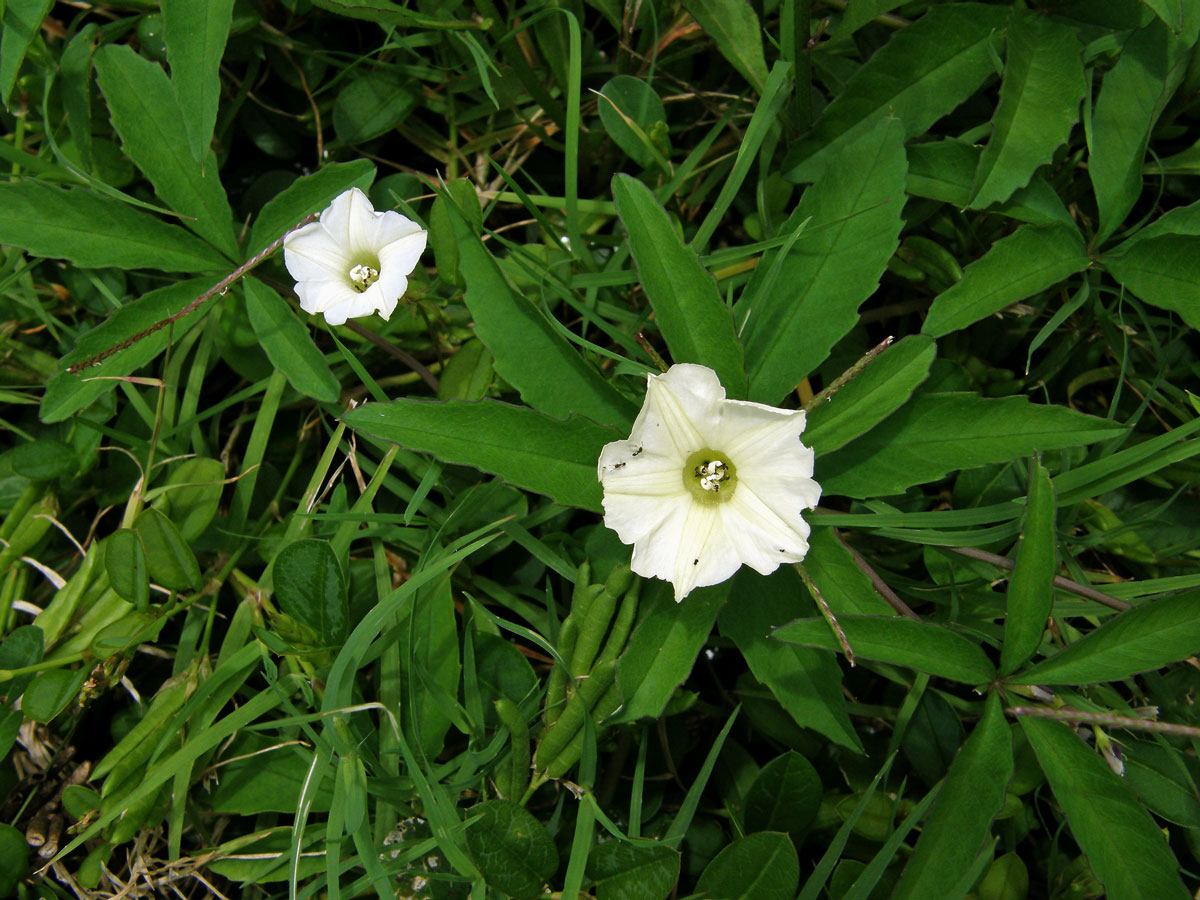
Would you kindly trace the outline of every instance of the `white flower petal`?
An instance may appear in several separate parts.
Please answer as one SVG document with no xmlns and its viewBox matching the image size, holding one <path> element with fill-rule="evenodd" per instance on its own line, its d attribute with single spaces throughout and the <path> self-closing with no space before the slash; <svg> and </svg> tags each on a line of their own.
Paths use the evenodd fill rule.
<svg viewBox="0 0 1200 900">
<path fill-rule="evenodd" d="M 311 313 L 323 313 L 331 325 L 342 325 L 347 319 L 377 313 L 387 320 L 408 286 L 408 278 L 426 245 L 427 234 L 418 224 L 395 212 L 375 212 L 367 195 L 357 188 L 352 188 L 335 198 L 322 213 L 319 222 L 307 225 L 288 234 L 284 239 L 285 265 L 297 282 L 296 289 L 302 308 Z M 375 269 L 373 282 L 367 269 Z M 352 279 L 351 270 L 361 273 Z"/>
<path fill-rule="evenodd" d="M 622 542 L 634 544 L 631 567 L 638 574 L 672 581 L 678 601 L 696 588 L 724 581 L 744 563 L 767 575 L 784 562 L 802 561 L 808 550 L 809 527 L 801 512 L 817 504 L 821 488 L 812 478 L 814 453 L 799 440 L 805 424 L 804 412 L 727 399 L 713 370 L 698 365 L 675 365 L 665 375 L 648 377 L 646 398 L 628 440 L 611 442 L 602 449 L 597 471 L 604 490 L 605 525 L 616 531 Z M 707 496 L 688 480 L 688 456 L 702 448 L 725 457 L 737 473 L 729 495 Z"/>
<path fill-rule="evenodd" d="M 336 242 L 320 222 L 313 222 L 288 234 L 284 241 L 284 263 L 290 275 L 299 282 L 315 280 L 334 279 L 347 280 L 349 264 L 343 247 Z"/>
</svg>

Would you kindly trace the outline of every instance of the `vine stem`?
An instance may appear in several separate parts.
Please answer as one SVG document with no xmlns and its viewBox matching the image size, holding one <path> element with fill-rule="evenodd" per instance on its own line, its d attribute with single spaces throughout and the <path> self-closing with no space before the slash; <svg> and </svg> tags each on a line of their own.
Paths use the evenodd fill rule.
<svg viewBox="0 0 1200 900">
<path fill-rule="evenodd" d="M 78 374 L 89 367 L 98 365 L 111 356 L 133 345 L 196 310 L 214 296 L 225 292 L 229 287 L 271 255 L 281 246 L 287 235 L 296 229 L 317 219 L 320 213 L 314 213 L 304 218 L 265 248 L 236 269 L 212 287 L 201 294 L 180 311 L 157 322 L 148 328 L 104 350 L 68 367 L 67 371 L 73 374 Z"/>
<path fill-rule="evenodd" d="M 1195 739 L 1200 737 L 1200 727 L 1104 713 L 1085 712 L 1069 708 L 1055 709 L 1031 706 L 1009 707 L 1006 711 L 1009 716 L 1016 718 L 1024 716 L 1053 719 L 1066 722 L 1107 726 L 1111 728 L 1122 728 L 1183 736 Z"/>
<path fill-rule="evenodd" d="M 1131 604 L 1087 586 L 1061 576 L 1055 576 L 1053 580 L 1054 586 L 1066 591 L 1102 604 L 1117 611 L 1124 611 L 1132 608 Z M 949 547 L 948 549 L 958 554 L 983 561 L 1001 568 L 1011 570 L 1015 568 L 1015 562 L 1008 558 L 972 547 Z"/>
</svg>

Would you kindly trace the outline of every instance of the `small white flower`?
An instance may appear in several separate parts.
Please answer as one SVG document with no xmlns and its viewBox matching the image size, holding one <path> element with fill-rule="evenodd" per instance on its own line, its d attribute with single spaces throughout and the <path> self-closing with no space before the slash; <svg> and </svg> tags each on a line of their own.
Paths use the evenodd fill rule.
<svg viewBox="0 0 1200 900">
<path fill-rule="evenodd" d="M 800 512 L 818 504 L 821 488 L 812 478 L 814 452 L 799 441 L 806 422 L 804 411 L 780 409 L 756 403 L 728 400 L 715 372 L 701 365 L 675 364 L 665 374 L 648 376 L 646 398 L 628 439 L 606 444 L 601 453 L 597 471 L 604 490 L 605 525 L 633 548 L 631 567 L 639 575 L 672 581 L 677 603 L 697 587 L 720 583 L 733 575 L 744 562 L 765 576 L 785 562 L 799 562 L 807 554 L 809 529 Z"/>
<path fill-rule="evenodd" d="M 311 314 L 323 313 L 329 325 L 341 325 L 349 318 L 365 316 L 377 311 L 384 320 L 388 319 L 407 287 L 408 279 L 426 245 L 427 233 L 416 223 L 395 211 L 375 212 L 367 196 L 357 188 L 352 188 L 334 199 L 322 213 L 319 220 L 288 233 L 284 240 L 284 261 L 287 269 L 297 282 L 295 288 L 302 309 Z"/>
</svg>

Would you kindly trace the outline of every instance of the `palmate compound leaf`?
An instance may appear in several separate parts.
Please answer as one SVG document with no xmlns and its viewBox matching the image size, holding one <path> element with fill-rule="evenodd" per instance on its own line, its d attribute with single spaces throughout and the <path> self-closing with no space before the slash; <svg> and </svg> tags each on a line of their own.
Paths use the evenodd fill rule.
<svg viewBox="0 0 1200 900">
<path fill-rule="evenodd" d="M 344 413 L 342 419 L 351 427 L 413 450 L 428 452 L 445 461 L 470 466 L 497 475 L 516 487 L 548 495 L 564 506 L 576 506 L 597 511 L 601 510 L 601 491 L 595 465 L 604 444 L 625 437 L 615 429 L 575 416 L 564 421 L 521 407 L 490 400 L 434 402 L 400 399 L 385 403 L 370 403 Z"/>
<path fill-rule="evenodd" d="M 1056 654 L 1008 679 L 1014 683 L 1031 684 L 1084 684 L 1116 681 L 1188 658 L 1200 648 L 1200 591 L 1190 591 L 1154 600 L 1150 600 L 1120 614 Z"/>
<path fill-rule="evenodd" d="M 1084 445 L 1122 435 L 1126 426 L 1057 406 L 1038 406 L 1021 397 L 984 398 L 964 393 L 918 394 L 873 430 L 820 461 L 816 475 L 825 493 L 856 497 L 877 497 L 900 493 L 912 485 L 939 479 L 951 471 L 1027 456 L 1039 451 Z"/>
<path fill-rule="evenodd" d="M 1071 832 L 1106 891 L 1108 900 L 1184 900 L 1191 896 L 1178 877 L 1178 865 L 1161 830 L 1138 801 L 1131 787 L 1068 727 L 1062 723 L 1024 716 L 1019 722 L 1067 820 Z"/>
<path fill-rule="evenodd" d="M 546 829 L 531 813 L 513 801 L 500 799 L 488 801 L 470 808 L 466 813 L 471 820 L 465 833 L 467 851 L 489 885 L 519 900 L 532 900 L 540 895 L 543 886 L 558 867 L 558 854 L 553 841 Z"/>
</svg>

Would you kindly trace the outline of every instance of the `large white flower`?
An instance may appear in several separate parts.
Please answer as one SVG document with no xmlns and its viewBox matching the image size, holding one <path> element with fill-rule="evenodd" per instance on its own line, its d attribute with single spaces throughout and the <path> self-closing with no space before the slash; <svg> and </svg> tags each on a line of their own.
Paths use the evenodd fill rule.
<svg viewBox="0 0 1200 900">
<path fill-rule="evenodd" d="M 407 287 L 407 277 L 414 268 L 426 245 L 427 233 L 416 223 L 395 211 L 375 212 L 367 196 L 356 187 L 337 196 L 321 214 L 319 220 L 292 231 L 284 239 L 284 261 L 287 269 L 297 282 L 295 289 L 302 309 L 311 314 L 323 313 L 329 325 L 341 325 L 349 318 L 365 316 L 377 311 L 382 318 L 388 319 Z"/>
<path fill-rule="evenodd" d="M 809 529 L 800 512 L 818 504 L 821 488 L 812 478 L 814 452 L 799 441 L 805 425 L 805 412 L 728 399 L 715 372 L 705 366 L 678 363 L 661 375 L 648 375 L 646 398 L 628 439 L 606 444 L 601 453 L 597 470 L 604 492 L 605 523 L 625 543 L 634 545 L 631 567 L 639 575 L 672 581 L 678 602 L 697 587 L 716 584 L 732 576 L 745 563 L 766 576 L 784 562 L 799 562 L 807 554 Z"/>
</svg>

